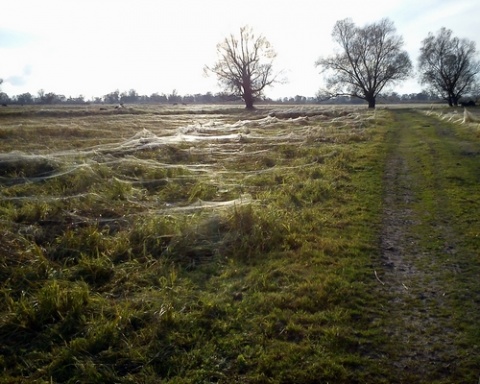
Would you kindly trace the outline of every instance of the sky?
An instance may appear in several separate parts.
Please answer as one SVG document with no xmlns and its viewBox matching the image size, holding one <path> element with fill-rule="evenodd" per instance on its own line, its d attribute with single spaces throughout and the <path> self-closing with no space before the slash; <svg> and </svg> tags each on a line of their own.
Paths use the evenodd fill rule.
<svg viewBox="0 0 480 384">
<path fill-rule="evenodd" d="M 317 58 L 331 55 L 335 48 L 331 35 L 335 21 L 348 18 L 360 26 L 387 18 L 393 21 L 398 35 L 402 36 L 413 64 L 416 65 L 422 40 L 442 27 L 452 30 L 454 36 L 475 41 L 480 53 L 480 0 L 343 0 L 337 1 L 305 0 L 127 0 L 12 0 L 3 3 L 0 15 L 0 76 L 4 81 L 0 88 L 10 96 L 28 92 L 36 96 L 39 90 L 75 97 L 82 95 L 87 99 L 103 96 L 118 89 L 121 93 L 133 89 L 140 95 L 169 94 L 174 90 L 181 95 L 221 91 L 214 76 L 204 76 L 204 65 L 213 65 L 216 60 L 216 45 L 231 34 L 238 35 L 241 26 L 250 25 L 256 34 L 265 36 L 277 53 L 273 69 L 282 72 L 286 81 L 265 90 L 266 96 L 274 99 L 298 95 L 312 97 L 324 84 L 324 79 L 315 66 Z M 418 92 L 422 89 L 415 78 L 390 89 L 401 94 Z"/>
</svg>

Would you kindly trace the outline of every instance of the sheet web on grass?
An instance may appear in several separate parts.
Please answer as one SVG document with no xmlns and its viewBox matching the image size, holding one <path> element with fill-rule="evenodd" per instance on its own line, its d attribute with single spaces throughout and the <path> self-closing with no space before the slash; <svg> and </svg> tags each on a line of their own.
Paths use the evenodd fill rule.
<svg viewBox="0 0 480 384">
<path fill-rule="evenodd" d="M 424 111 L 425 114 L 429 116 L 434 116 L 442 120 L 454 123 L 455 124 L 463 124 L 472 126 L 478 130 L 480 127 L 480 114 L 473 109 L 469 109 L 464 107 L 463 110 L 452 109 L 446 110 L 434 110 L 433 108 L 427 111 Z"/>
<path fill-rule="evenodd" d="M 71 202 L 63 207 L 76 222 L 95 220 L 95 212 L 79 214 L 75 206 L 90 203 L 101 204 L 105 211 L 119 203 L 126 207 L 122 220 L 147 214 L 187 214 L 200 211 L 213 212 L 254 202 L 253 191 L 244 184 L 247 178 L 267 173 L 287 171 L 295 167 L 287 161 L 271 160 L 277 157 L 279 148 L 291 145 L 305 146 L 338 141 L 339 135 L 361 135 L 366 122 L 376 116 L 350 110 L 342 111 L 329 111 L 311 116 L 298 116 L 294 113 L 289 113 L 292 117 L 284 118 L 271 115 L 258 119 L 240 120 L 231 124 L 221 120 L 202 118 L 181 126 L 157 131 L 142 129 L 132 136 L 116 142 L 98 145 L 76 150 L 43 151 L 37 154 L 14 152 L 0 154 L 0 183 L 3 187 L 0 196 L 0 202 L 18 204 L 56 202 Z M 296 165 L 301 168 L 319 166 L 314 162 Z M 104 212 L 102 220 L 111 220 L 107 216 Z M 41 182 L 42 188 L 36 188 Z"/>
</svg>

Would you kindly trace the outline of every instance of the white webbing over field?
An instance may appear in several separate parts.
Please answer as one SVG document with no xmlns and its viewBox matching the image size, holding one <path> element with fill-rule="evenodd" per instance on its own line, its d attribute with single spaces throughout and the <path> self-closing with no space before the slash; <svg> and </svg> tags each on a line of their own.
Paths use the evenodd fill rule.
<svg viewBox="0 0 480 384">
<path fill-rule="evenodd" d="M 476 124 L 476 129 L 480 128 L 480 116 L 470 111 L 466 108 L 464 108 L 462 113 L 455 109 L 441 110 L 435 110 L 431 109 L 431 110 L 424 112 L 428 115 L 438 117 L 439 119 L 448 121 L 456 124 L 460 123 L 465 124 Z"/>
<path fill-rule="evenodd" d="M 247 190 L 237 194 L 234 198 L 223 201 L 220 197 L 214 201 L 185 201 L 179 204 L 162 202 L 151 197 L 147 199 L 141 192 L 142 186 L 155 184 L 164 185 L 184 179 L 189 180 L 193 178 L 215 186 L 220 193 L 237 188 L 240 192 L 242 179 L 270 172 L 291 169 L 288 165 L 273 165 L 247 169 L 231 165 L 239 163 L 244 159 L 260 158 L 275 152 L 277 147 L 290 144 L 303 145 L 321 145 L 325 143 L 334 144 L 338 135 L 361 135 L 367 120 L 375 119 L 375 114 L 350 110 L 348 111 L 335 111 L 308 117 L 280 118 L 274 116 L 228 123 L 213 119 L 200 119 L 176 128 L 153 130 L 141 129 L 134 135 L 116 142 L 72 150 L 72 149 L 54 151 L 44 150 L 34 154 L 15 151 L 0 154 L 0 183 L 3 187 L 0 193 L 0 201 L 45 202 L 61 200 L 89 198 L 105 199 L 93 186 L 100 180 L 107 178 L 112 182 L 124 185 L 139 191 L 126 197 L 128 203 L 162 214 L 200 210 L 220 209 L 253 202 Z M 48 195 L 48 187 L 44 194 L 32 194 L 9 191 L 8 189 L 33 183 L 60 182 L 68 177 L 92 186 L 91 191 L 61 195 Z M 313 163 L 301 167 L 317 166 Z"/>
</svg>

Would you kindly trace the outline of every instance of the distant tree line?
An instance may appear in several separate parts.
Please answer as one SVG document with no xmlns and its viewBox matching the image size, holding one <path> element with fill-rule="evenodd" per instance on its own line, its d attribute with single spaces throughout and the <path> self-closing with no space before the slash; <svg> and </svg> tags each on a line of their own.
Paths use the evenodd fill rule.
<svg viewBox="0 0 480 384">
<path fill-rule="evenodd" d="M 66 105 L 99 104 L 164 104 L 177 105 L 200 104 L 244 103 L 240 97 L 223 92 L 215 93 L 208 92 L 204 94 L 193 94 L 180 95 L 175 91 L 169 94 L 161 93 L 153 93 L 150 95 L 140 95 L 133 88 L 126 92 L 120 92 L 116 90 L 101 97 L 95 97 L 88 99 L 81 95 L 75 97 L 58 94 L 51 92 L 46 93 L 42 89 L 35 96 L 28 92 L 10 97 L 5 92 L 0 92 L 0 103 L 3 105 L 55 105 L 62 104 Z M 314 97 L 308 97 L 300 95 L 273 99 L 266 97 L 257 101 L 261 103 L 278 104 L 314 104 L 318 103 L 329 104 L 364 104 L 363 100 L 350 96 L 338 96 L 325 100 L 320 92 Z M 435 94 L 422 91 L 418 93 L 400 94 L 394 92 L 378 95 L 378 101 L 380 104 L 385 103 L 403 103 L 440 102 L 443 100 Z M 479 99 L 480 95 L 474 98 Z"/>
<path fill-rule="evenodd" d="M 13 96 L 10 96 L 4 92 L 0 92 L 0 103 L 5 104 L 30 105 L 37 104 L 43 105 L 56 104 L 129 104 L 152 103 L 175 104 L 202 104 L 217 103 L 238 102 L 242 100 L 239 97 L 221 92 L 214 94 L 210 92 L 203 94 L 194 94 L 180 95 L 174 90 L 171 94 L 159 93 L 153 93 L 150 95 L 140 95 L 135 89 L 131 89 L 127 92 L 121 92 L 117 90 L 100 97 L 94 97 L 87 99 L 82 95 L 74 97 L 48 92 L 40 89 L 35 96 L 29 92 Z"/>
</svg>

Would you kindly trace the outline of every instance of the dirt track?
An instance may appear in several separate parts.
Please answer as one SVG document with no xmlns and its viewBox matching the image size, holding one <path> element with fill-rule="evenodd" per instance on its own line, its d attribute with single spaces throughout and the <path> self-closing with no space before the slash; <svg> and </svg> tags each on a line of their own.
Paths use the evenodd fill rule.
<svg viewBox="0 0 480 384">
<path fill-rule="evenodd" d="M 454 213 L 457 204 L 446 191 L 453 183 L 460 184 L 458 180 L 450 179 L 451 169 L 443 169 L 446 156 L 451 156 L 450 167 L 457 167 L 460 175 L 468 159 L 479 154 L 478 144 L 462 141 L 456 137 L 454 125 L 414 111 L 396 111 L 396 124 L 389 136 L 390 151 L 388 155 L 384 179 L 385 191 L 384 201 L 385 205 L 381 239 L 381 265 L 375 273 L 382 294 L 387 295 L 389 302 L 383 313 L 388 343 L 383 356 L 398 383 L 455 383 L 471 377 L 478 377 L 478 357 L 472 358 L 472 354 L 478 354 L 479 346 L 469 342 L 466 329 L 478 319 L 478 298 L 472 298 L 463 310 L 460 297 L 467 298 L 478 289 L 478 275 L 472 271 L 478 269 L 478 255 L 471 252 L 471 248 L 462 248 L 461 218 Z M 463 321 L 466 325 L 464 329 L 458 329 Z M 470 263 L 477 265 L 472 270 Z M 477 368 L 477 373 L 469 372 Z"/>
</svg>

